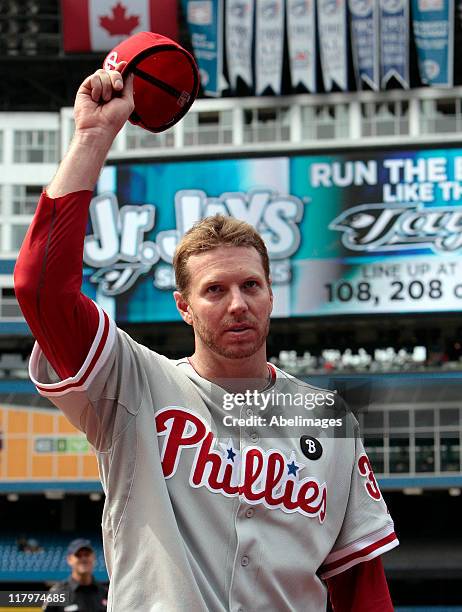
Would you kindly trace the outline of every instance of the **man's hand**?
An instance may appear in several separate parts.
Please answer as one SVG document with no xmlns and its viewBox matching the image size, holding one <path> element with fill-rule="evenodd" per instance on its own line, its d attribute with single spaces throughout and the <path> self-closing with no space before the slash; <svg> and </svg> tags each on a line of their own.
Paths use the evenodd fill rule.
<svg viewBox="0 0 462 612">
<path fill-rule="evenodd" d="M 80 190 L 93 190 L 110 148 L 116 136 L 134 110 L 133 89 L 133 75 L 128 76 L 124 84 L 119 70 L 127 63 L 122 62 L 116 65 L 116 70 L 112 71 L 98 70 L 84 80 L 77 93 L 74 109 L 74 115 L 76 127 L 72 143 L 55 176 L 47 189 L 48 196 L 54 198 Z"/>
<path fill-rule="evenodd" d="M 100 69 L 85 79 L 77 92 L 74 108 L 74 116 L 76 127 L 76 134 L 95 134 L 97 137 L 112 141 L 128 119 L 134 108 L 133 93 L 133 75 L 129 75 L 124 84 L 120 71 L 125 66 L 126 62 L 120 62 L 112 72 Z"/>
</svg>

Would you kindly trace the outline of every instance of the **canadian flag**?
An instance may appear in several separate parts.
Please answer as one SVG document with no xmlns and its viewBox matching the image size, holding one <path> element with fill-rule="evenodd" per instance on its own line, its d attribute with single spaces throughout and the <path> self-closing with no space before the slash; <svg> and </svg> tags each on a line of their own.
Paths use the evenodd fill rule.
<svg viewBox="0 0 462 612">
<path fill-rule="evenodd" d="M 61 0 L 63 42 L 64 52 L 98 52 L 109 51 L 124 39 L 138 32 L 145 31 L 150 31 L 164 35 L 176 40 L 178 39 L 177 0 Z"/>
</svg>

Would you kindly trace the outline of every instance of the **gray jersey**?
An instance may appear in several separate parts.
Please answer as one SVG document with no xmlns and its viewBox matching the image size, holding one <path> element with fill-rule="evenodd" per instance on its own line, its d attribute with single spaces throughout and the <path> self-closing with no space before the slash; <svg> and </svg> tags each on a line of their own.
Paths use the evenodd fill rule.
<svg viewBox="0 0 462 612">
<path fill-rule="evenodd" d="M 58 382 L 38 345 L 34 347 L 29 372 L 40 393 L 50 398 L 77 428 L 83 431 L 95 449 L 106 500 L 103 515 L 103 541 L 110 582 L 108 609 L 118 612 L 147 611 L 236 611 L 264 610 L 321 612 L 326 609 L 326 589 L 322 580 L 398 545 L 393 526 L 362 445 L 354 416 L 338 410 L 339 400 L 331 407 L 304 411 L 312 420 L 311 427 L 292 418 L 295 409 L 278 399 L 277 392 L 327 397 L 328 392 L 315 389 L 277 370 L 274 384 L 265 392 L 272 395 L 264 410 L 245 400 L 232 412 L 225 408 L 225 389 L 200 377 L 186 359 L 174 362 L 136 343 L 100 310 L 100 325 L 87 359 L 75 377 Z M 342 433 L 337 434 L 323 427 L 322 415 L 343 418 Z"/>
</svg>

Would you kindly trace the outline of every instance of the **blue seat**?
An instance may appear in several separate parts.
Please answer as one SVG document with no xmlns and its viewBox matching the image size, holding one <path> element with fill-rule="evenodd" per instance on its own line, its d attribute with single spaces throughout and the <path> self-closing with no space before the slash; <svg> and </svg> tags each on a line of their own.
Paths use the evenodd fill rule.
<svg viewBox="0 0 462 612">
<path fill-rule="evenodd" d="M 34 572 L 41 577 L 36 579 L 41 582 L 44 572 L 49 580 L 60 580 L 69 574 L 69 567 L 66 561 L 66 551 L 69 541 L 78 534 L 36 533 L 28 533 L 27 537 L 38 541 L 42 549 L 34 553 L 18 551 L 16 542 L 17 534 L 5 533 L 0 533 L 0 581 L 20 581 L 25 579 L 21 574 L 27 575 L 27 580 L 32 581 Z M 84 537 L 91 540 L 95 549 L 97 560 L 95 566 L 95 571 L 100 579 L 105 580 L 107 577 L 101 539 L 99 534 L 79 533 L 77 537 Z"/>
</svg>

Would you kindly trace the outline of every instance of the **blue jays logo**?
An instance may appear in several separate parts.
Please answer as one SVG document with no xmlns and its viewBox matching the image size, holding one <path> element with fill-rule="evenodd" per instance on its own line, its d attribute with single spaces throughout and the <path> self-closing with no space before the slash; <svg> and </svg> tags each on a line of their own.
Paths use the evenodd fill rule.
<svg viewBox="0 0 462 612">
<path fill-rule="evenodd" d="M 350 10 L 352 14 L 358 17 L 365 17 L 371 14 L 373 6 L 373 0 L 350 0 L 349 5 Z"/>
<path fill-rule="evenodd" d="M 278 16 L 279 10 L 279 2 L 275 1 L 271 2 L 267 2 L 263 5 L 262 10 L 262 15 L 265 20 L 269 20 L 274 18 Z"/>
<path fill-rule="evenodd" d="M 335 12 L 341 8 L 341 4 L 340 0 L 322 0 L 322 2 L 320 8 L 321 12 L 328 15 L 330 14 L 334 14 Z"/>
<path fill-rule="evenodd" d="M 441 69 L 439 63 L 436 61 L 431 59 L 427 59 L 420 63 L 420 65 L 423 69 L 426 78 L 430 81 L 434 79 L 439 76 Z"/>
<path fill-rule="evenodd" d="M 405 8 L 405 0 L 381 0 L 381 6 L 384 11 L 394 14 L 403 11 Z"/>
<path fill-rule="evenodd" d="M 290 10 L 291 14 L 295 17 L 301 17 L 306 15 L 309 9 L 309 5 L 307 1 L 308 0 L 295 0 L 290 6 Z"/>
<path fill-rule="evenodd" d="M 233 17 L 238 18 L 244 18 L 248 12 L 249 8 L 249 4 L 245 2 L 236 2 L 231 4 L 230 11 Z"/>
<path fill-rule="evenodd" d="M 342 242 L 346 248 L 357 251 L 396 250 L 422 248 L 431 248 L 437 252 L 453 252 L 462 248 L 462 206 L 440 207 L 424 207 L 420 204 L 368 204 L 357 206 L 344 211 L 329 224 L 329 229 L 342 232 Z"/>
</svg>

